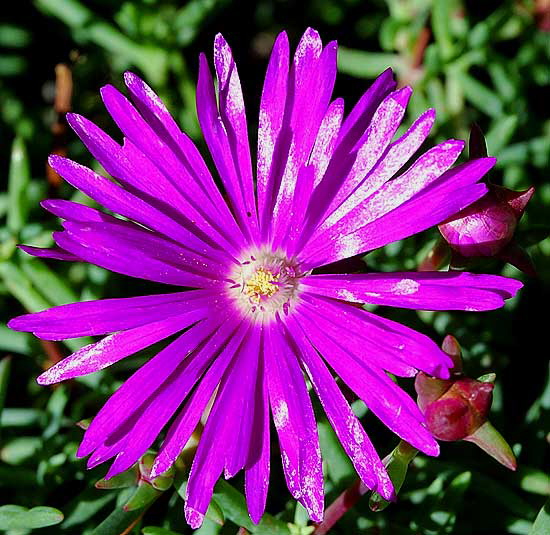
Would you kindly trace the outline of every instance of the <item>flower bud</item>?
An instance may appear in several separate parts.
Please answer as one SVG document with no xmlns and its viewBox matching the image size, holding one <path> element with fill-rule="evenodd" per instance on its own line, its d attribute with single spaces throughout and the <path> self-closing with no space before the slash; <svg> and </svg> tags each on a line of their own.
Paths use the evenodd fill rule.
<svg viewBox="0 0 550 535">
<path fill-rule="evenodd" d="M 472 434 L 486 421 L 492 400 L 493 384 L 477 381 L 473 379 L 464 378 L 454 381 L 448 381 L 448 387 L 438 399 L 427 404 L 424 409 L 427 427 L 437 439 L 447 441 L 454 441 L 463 439 Z"/>
<path fill-rule="evenodd" d="M 453 358 L 454 364 L 450 379 L 446 380 L 431 377 L 421 371 L 417 376 L 415 382 L 415 388 L 418 396 L 417 403 L 425 418 L 427 427 L 436 439 L 444 441 L 466 440 L 474 443 L 505 466 L 513 470 L 516 466 L 515 458 L 509 446 L 500 434 L 492 426 L 487 418 L 491 407 L 495 374 L 487 374 L 477 379 L 468 378 L 463 375 L 459 344 L 454 337 L 447 335 L 441 348 Z"/>
<path fill-rule="evenodd" d="M 495 256 L 502 252 L 508 244 L 512 241 L 518 222 L 522 215 L 528 202 L 534 193 L 533 187 L 521 192 L 515 192 L 506 188 L 493 185 L 489 185 L 489 190 L 486 195 L 445 222 L 439 225 L 439 229 L 443 237 L 455 251 L 464 257 L 486 257 Z"/>
</svg>

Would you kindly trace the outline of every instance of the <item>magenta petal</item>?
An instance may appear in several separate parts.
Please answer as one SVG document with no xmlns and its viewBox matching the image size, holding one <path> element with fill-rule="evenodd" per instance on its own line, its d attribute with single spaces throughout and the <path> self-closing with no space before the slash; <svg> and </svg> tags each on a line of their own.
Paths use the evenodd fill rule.
<svg viewBox="0 0 550 535">
<path fill-rule="evenodd" d="M 65 223 L 67 231 L 53 233 L 54 239 L 59 246 L 88 262 L 121 274 L 167 284 L 190 287 L 212 287 L 219 283 L 213 278 L 217 274 L 211 274 L 206 271 L 198 270 L 193 266 L 193 257 L 186 259 L 182 255 L 178 257 L 178 246 L 173 247 L 162 238 L 135 228 L 134 232 L 126 233 L 120 228 L 113 232 L 113 226 L 105 228 L 96 223 L 90 224 Z"/>
<path fill-rule="evenodd" d="M 214 321 L 208 320 L 198 323 L 185 332 L 134 373 L 109 399 L 92 421 L 85 434 L 82 442 L 78 451 L 78 457 L 87 455 L 104 443 L 107 438 L 116 433 L 118 441 L 124 441 L 135 424 L 135 418 L 139 416 L 141 412 L 147 408 L 145 393 L 155 397 L 155 392 L 164 385 L 169 378 L 178 368 L 186 369 L 190 366 L 189 377 L 193 384 L 200 376 L 202 363 L 210 358 L 207 352 L 203 359 L 201 352 L 192 351 L 204 340 L 211 337 L 220 326 Z M 218 335 L 213 338 L 219 341 Z M 184 401 L 182 396 L 179 401 Z"/>
<path fill-rule="evenodd" d="M 255 201 L 250 198 L 250 185 L 246 176 L 241 180 L 238 159 L 230 137 L 233 133 L 231 124 L 225 122 L 219 112 L 212 76 L 205 56 L 200 54 L 199 75 L 196 98 L 198 119 L 206 142 L 229 198 L 240 228 L 244 235 L 249 239 L 256 238 L 257 229 L 255 205 L 250 204 Z M 240 89 L 232 88 L 240 93 Z"/>
<path fill-rule="evenodd" d="M 395 133 L 400 125 L 412 92 L 409 86 L 388 94 L 377 109 L 369 126 L 362 137 L 357 142 L 358 147 L 354 164 L 331 204 L 332 208 L 336 207 L 352 193 L 378 161 L 391 141 Z"/>
<path fill-rule="evenodd" d="M 287 34 L 283 31 L 276 39 L 270 58 L 263 88 L 260 109 L 258 132 L 257 174 L 258 208 L 263 231 L 267 225 L 267 219 L 271 212 L 276 192 L 276 182 L 281 164 L 279 152 L 289 141 L 287 132 L 281 132 L 286 106 L 289 66 L 289 46 Z"/>
<path fill-rule="evenodd" d="M 387 499 L 393 499 L 394 494 L 393 486 L 384 466 L 357 418 L 351 409 L 326 366 L 301 331 L 301 325 L 292 318 L 288 318 L 289 326 L 298 338 L 301 351 L 300 357 L 305 367 L 330 422 L 347 454 L 350 458 L 359 476 L 368 488 L 375 490 Z"/>
<path fill-rule="evenodd" d="M 287 342 L 281 326 L 272 324 L 265 327 L 266 335 L 266 353 L 270 372 L 268 376 L 268 389 L 273 419 L 279 438 L 284 471 L 287 485 L 291 493 L 306 509 L 314 521 L 322 521 L 324 495 L 321 459 L 316 426 L 310 399 L 299 364 Z"/>
<path fill-rule="evenodd" d="M 320 328 L 313 317 L 308 321 L 303 321 L 302 326 L 311 342 L 328 363 L 341 378 L 365 403 L 384 424 L 404 440 L 425 453 L 436 456 L 439 452 L 438 444 L 424 425 L 424 417 L 414 401 L 402 390 L 381 370 L 370 369 L 362 363 L 355 361 L 347 352 L 342 349 L 336 340 L 326 335 L 324 331 Z"/>
<path fill-rule="evenodd" d="M 106 299 L 61 305 L 53 308 L 32 314 L 22 315 L 11 320 L 8 325 L 15 330 L 32 332 L 39 337 L 44 337 L 42 333 L 48 333 L 55 336 L 52 340 L 104 334 L 137 327 L 176 315 L 184 313 L 191 308 L 204 306 L 204 299 L 212 295 L 202 291 L 188 291 L 176 293 L 124 298 Z"/>
<path fill-rule="evenodd" d="M 47 199 L 41 202 L 42 207 L 43 207 L 51 213 L 62 219 L 81 222 L 121 222 L 121 220 L 117 219 L 110 215 L 88 206 L 67 200 L 57 199 Z"/>
<path fill-rule="evenodd" d="M 506 299 L 512 297 L 522 286 L 521 281 L 493 275 L 477 275 L 469 273 L 445 272 L 405 272 L 388 274 L 382 273 L 342 275 L 310 275 L 305 281 L 306 288 L 313 293 L 347 301 L 426 310 L 463 310 L 474 311 L 491 310 L 503 306 Z"/>
<path fill-rule="evenodd" d="M 315 170 L 314 177 L 314 188 L 318 185 L 322 178 L 330 162 L 335 149 L 342 120 L 344 111 L 344 103 L 343 99 L 337 99 L 331 103 L 326 112 L 318 132 L 308 163 L 313 166 Z"/>
<path fill-rule="evenodd" d="M 247 354 L 241 345 L 232 363 L 232 368 L 230 372 L 225 372 L 220 384 L 214 405 L 206 423 L 190 472 L 186 494 L 185 514 L 189 524 L 205 514 L 212 496 L 214 484 L 219 477 L 226 462 L 238 462 L 231 454 L 233 440 L 237 439 L 239 432 L 239 421 L 242 417 L 239 412 L 234 412 L 239 408 L 241 393 L 241 376 L 255 359 L 253 370 L 257 367 L 258 353 Z M 245 448 L 247 457 L 250 445 L 245 443 L 237 446 Z"/>
<path fill-rule="evenodd" d="M 204 192 L 201 187 L 195 180 L 204 178 L 202 171 L 207 173 L 205 166 L 199 164 L 198 170 L 190 167 L 198 161 L 196 152 L 191 145 L 186 148 L 192 152 L 190 159 L 178 157 L 164 140 L 160 139 L 153 130 L 126 98 L 112 86 L 105 86 L 101 92 L 106 107 L 119 127 L 131 142 L 125 147 L 125 151 L 132 149 L 131 154 L 135 160 L 137 151 L 141 152 L 148 158 L 138 157 L 137 163 L 141 164 L 151 162 L 155 165 L 186 200 L 199 209 L 209 210 L 209 217 L 215 217 L 216 211 L 221 211 L 227 216 L 223 218 L 227 228 L 231 228 L 231 218 L 226 211 L 217 209 L 224 206 L 223 200 L 208 190 Z M 198 238 L 190 231 L 190 243 Z M 212 199 L 219 201 L 212 206 Z M 170 204 L 171 198 L 165 199 Z M 205 177 L 206 183 L 208 182 L 208 176 Z"/>
<path fill-rule="evenodd" d="M 314 243 L 329 239 L 336 236 L 344 236 L 357 230 L 372 222 L 402 205 L 432 182 L 440 177 L 456 160 L 463 148 L 463 142 L 448 141 L 431 149 L 423 155 L 402 175 L 386 183 L 360 204 L 348 211 L 346 205 L 342 206 L 316 230 L 315 234 L 312 238 L 310 247 L 315 247 Z"/>
<path fill-rule="evenodd" d="M 405 134 L 389 146 L 386 152 L 380 159 L 374 168 L 367 175 L 365 179 L 355 191 L 322 222 L 321 228 L 327 228 L 331 226 L 353 209 L 361 204 L 399 171 L 419 148 L 428 135 L 435 119 L 435 114 L 434 110 L 429 110 L 418 118 Z"/>
<path fill-rule="evenodd" d="M 71 184 L 79 189 L 108 209 L 118 213 L 176 240 L 185 243 L 187 247 L 202 254 L 207 254 L 214 258 L 223 258 L 221 251 L 216 251 L 202 240 L 155 208 L 120 187 L 111 181 L 72 161 L 64 158 L 52 155 L 49 159 L 50 165 Z"/>
<path fill-rule="evenodd" d="M 216 226 L 236 243 L 242 244 L 243 237 L 240 231 L 200 153 L 188 136 L 181 131 L 160 99 L 145 82 L 131 72 L 126 72 L 124 78 L 127 86 L 131 93 L 135 103 L 141 114 L 159 137 L 164 140 L 181 162 L 190 178 L 186 183 L 185 191 L 190 199 L 195 201 L 196 206 L 204 210 L 208 218 L 216 222 Z M 133 154 L 138 149 L 134 145 Z"/>
<path fill-rule="evenodd" d="M 265 352 L 265 348 L 262 343 L 261 354 L 258 369 L 257 380 L 254 393 L 255 397 L 254 404 L 254 424 L 253 431 L 255 438 L 254 446 L 245 469 L 245 492 L 249 513 L 253 522 L 257 524 L 260 520 L 265 510 L 269 483 L 270 463 L 270 430 L 269 403 L 267 387 L 267 376 Z"/>
<path fill-rule="evenodd" d="M 72 127 L 89 149 L 111 175 L 115 177 L 133 194 L 163 213 L 168 214 L 188 229 L 203 233 L 215 243 L 220 242 L 226 247 L 232 248 L 224 237 L 225 229 L 230 228 L 221 221 L 216 211 L 208 208 L 210 204 L 208 197 L 204 194 L 199 186 L 189 179 L 184 188 L 171 177 L 165 176 L 157 166 L 130 141 L 126 140 L 122 147 L 90 121 L 76 114 L 68 114 L 68 120 Z"/>
<path fill-rule="evenodd" d="M 231 409 L 227 405 L 224 409 L 231 413 L 240 415 L 240 422 L 234 431 L 233 441 L 227 446 L 226 451 L 225 475 L 226 479 L 232 477 L 245 466 L 253 455 L 257 447 L 255 431 L 253 427 L 255 423 L 255 386 L 257 378 L 257 372 L 261 356 L 261 334 L 262 328 L 252 329 L 242 348 L 242 353 L 239 358 L 239 369 L 236 364 L 232 372 L 239 379 L 233 394 Z"/>
<path fill-rule="evenodd" d="M 277 194 L 273 208 L 270 233 L 275 250 L 285 235 L 288 227 L 288 214 L 294 203 L 295 190 L 299 189 L 300 169 L 308 161 L 324 117 L 330 102 L 336 74 L 336 55 L 337 47 L 335 42 L 331 42 L 323 49 L 319 35 L 309 28 L 304 34 L 297 48 L 289 78 L 294 82 L 286 104 L 291 105 L 289 127 L 291 134 L 288 150 L 284 157 L 284 162 Z"/>
<path fill-rule="evenodd" d="M 64 380 L 98 371 L 130 355 L 182 330 L 191 324 L 206 317 L 207 313 L 206 308 L 198 308 L 187 312 L 124 331 L 118 332 L 106 337 L 100 341 L 86 346 L 60 361 L 38 377 L 37 382 L 42 385 L 53 384 Z"/>
<path fill-rule="evenodd" d="M 307 261 L 304 267 L 310 269 L 361 253 L 366 252 L 413 235 L 435 225 L 474 202 L 486 193 L 487 187 L 482 183 L 456 189 L 452 197 L 447 188 L 441 187 L 436 190 L 421 194 L 394 210 L 361 228 L 346 235 L 339 235 L 330 241 L 333 229 L 315 242 L 321 245 L 321 250 L 313 251 L 313 246 L 307 249 Z"/>
<path fill-rule="evenodd" d="M 141 406 L 137 414 L 137 418 L 130 431 L 126 433 L 124 441 L 117 456 L 106 477 L 110 477 L 127 469 L 133 464 L 145 453 L 159 433 L 180 406 L 207 369 L 215 357 L 219 343 L 223 341 L 227 332 L 226 328 L 222 329 L 218 327 L 217 331 L 201 350 L 196 350 L 181 362 L 174 371 L 149 397 Z M 124 422 L 121 426 L 125 427 L 128 423 Z M 115 435 L 120 431 L 116 430 Z"/>
<path fill-rule="evenodd" d="M 451 358 L 445 353 L 428 337 L 396 322 L 381 317 L 364 310 L 331 299 L 304 293 L 303 297 L 308 314 L 315 314 L 315 322 L 333 338 L 338 337 L 342 329 L 352 334 L 350 342 L 341 337 L 341 344 L 358 360 L 368 367 L 374 367 L 395 373 L 394 369 L 407 371 L 416 369 L 444 379 L 449 378 L 449 370 L 453 365 Z M 363 346 L 353 343 L 357 338 Z M 410 373 L 398 373 L 398 375 L 415 375 Z"/>
<path fill-rule="evenodd" d="M 231 49 L 221 34 L 218 34 L 215 39 L 214 48 L 214 61 L 218 84 L 218 97 L 219 113 L 226 130 L 236 174 L 237 183 L 231 187 L 241 191 L 243 213 L 246 224 L 254 229 L 252 234 L 256 235 L 258 228 L 258 222 L 254 190 L 246 114 L 240 81 L 236 65 L 233 58 Z"/>
<path fill-rule="evenodd" d="M 23 245 L 18 245 L 17 247 L 28 254 L 35 257 L 42 258 L 46 258 L 67 261 L 78 262 L 83 261 L 77 256 L 64 250 L 59 247 L 47 248 L 43 248 L 31 246 Z"/>
<path fill-rule="evenodd" d="M 338 141 L 339 150 L 349 153 L 367 129 L 377 108 L 384 98 L 388 94 L 396 88 L 396 82 L 392 71 L 389 67 L 381 74 L 376 79 L 366 92 L 363 95 L 343 122 Z"/>
<path fill-rule="evenodd" d="M 237 326 L 232 322 L 227 324 L 230 331 L 224 327 L 223 332 L 218 332 L 217 346 L 219 352 L 210 368 L 203 377 L 168 430 L 166 437 L 159 451 L 151 472 L 151 478 L 165 471 L 173 464 L 195 429 L 207 404 L 221 379 L 231 363 L 243 339 L 249 331 L 249 325 L 242 323 Z"/>
</svg>

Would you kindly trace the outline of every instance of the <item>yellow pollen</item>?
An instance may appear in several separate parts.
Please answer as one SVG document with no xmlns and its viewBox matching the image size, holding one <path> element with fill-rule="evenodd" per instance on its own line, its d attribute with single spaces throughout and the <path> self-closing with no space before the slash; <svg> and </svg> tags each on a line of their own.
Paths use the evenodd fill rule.
<svg viewBox="0 0 550 535">
<path fill-rule="evenodd" d="M 276 283 L 281 276 L 278 274 L 272 274 L 270 271 L 263 268 L 258 268 L 253 276 L 246 281 L 243 291 L 253 303 L 259 304 L 263 298 L 270 297 L 276 293 L 279 289 L 279 287 Z"/>
</svg>

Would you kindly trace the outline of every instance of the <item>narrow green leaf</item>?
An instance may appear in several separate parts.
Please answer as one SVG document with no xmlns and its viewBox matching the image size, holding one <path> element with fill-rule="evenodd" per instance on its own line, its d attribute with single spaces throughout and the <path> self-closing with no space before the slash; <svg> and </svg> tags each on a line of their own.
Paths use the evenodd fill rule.
<svg viewBox="0 0 550 535">
<path fill-rule="evenodd" d="M 518 126 L 518 119 L 517 114 L 496 119 L 492 123 L 486 135 L 486 141 L 490 154 L 498 157 L 499 152 L 505 147 L 507 146 Z"/>
<path fill-rule="evenodd" d="M 11 357 L 4 357 L 0 362 L 0 414 L 3 414 L 4 404 L 7 393 L 11 364 Z M 1 431 L 2 423 L 0 419 L 0 429 Z"/>
<path fill-rule="evenodd" d="M 10 329 L 4 324 L 0 324 L 0 350 L 7 352 L 14 352 L 24 354 L 28 354 L 31 348 L 30 339 L 30 335 L 26 333 L 14 331 Z"/>
<path fill-rule="evenodd" d="M 18 266 L 10 262 L 4 262 L 0 264 L 0 274 L 5 284 L 15 298 L 19 300 L 22 305 L 30 312 L 36 312 L 42 310 L 51 306 L 37 290 L 33 286 L 31 282 Z"/>
<path fill-rule="evenodd" d="M 44 412 L 38 409 L 16 408 L 4 408 L 0 417 L 0 423 L 2 427 L 29 427 L 35 425 L 39 425 L 45 416 Z"/>
<path fill-rule="evenodd" d="M 132 496 L 123 506 L 123 510 L 127 511 L 140 510 L 152 504 L 162 493 L 147 483 L 144 483 L 139 485 Z"/>
<path fill-rule="evenodd" d="M 165 528 L 153 526 L 147 526 L 142 529 L 142 531 L 143 535 L 182 535 L 181 533 L 170 530 Z"/>
<path fill-rule="evenodd" d="M 529 492 L 546 496 L 550 496 L 550 477 L 548 473 L 534 468 L 526 467 L 521 467 L 519 473 L 521 480 L 520 484 L 522 489 Z"/>
<path fill-rule="evenodd" d="M 94 487 L 85 489 L 82 493 L 75 496 L 64 509 L 66 516 L 65 520 L 59 528 L 71 534 L 75 533 L 74 527 L 87 521 L 96 514 L 110 502 L 116 499 L 116 493 L 112 492 L 103 493 L 99 493 Z"/>
<path fill-rule="evenodd" d="M 114 511 L 97 526 L 89 535 L 117 535 L 123 532 L 134 522 L 138 519 L 143 512 L 143 509 L 138 509 L 130 511 L 125 511 L 121 508 L 117 507 Z"/>
<path fill-rule="evenodd" d="M 249 532 L 260 535 L 289 535 L 289 529 L 285 523 L 276 519 L 268 514 L 264 514 L 261 521 L 258 525 L 253 524 L 247 512 L 245 497 L 231 485 L 223 480 L 220 480 L 216 485 L 213 496 L 216 501 L 224 512 L 225 517 L 229 519 L 236 524 L 248 530 Z"/>
<path fill-rule="evenodd" d="M 31 41 L 31 33 L 26 29 L 22 27 L 10 24 L 5 24 L 0 24 L 0 46 L 12 48 L 22 48 L 28 45 Z"/>
<path fill-rule="evenodd" d="M 35 529 L 59 524 L 63 519 L 63 513 L 56 509 L 45 506 L 41 506 L 35 507 L 30 510 L 24 507 L 16 505 L 5 505 L 0 507 L 0 526 L 5 530 L 28 529 Z"/>
<path fill-rule="evenodd" d="M 14 233 L 18 233 L 26 222 L 29 208 L 28 199 L 26 195 L 26 190 L 30 181 L 30 165 L 29 160 L 24 142 L 19 136 L 14 141 L 12 147 L 8 181 L 8 193 L 7 224 L 8 228 Z"/>
<path fill-rule="evenodd" d="M 340 72 L 361 78 L 373 79 L 389 67 L 394 69 L 398 72 L 404 71 L 404 65 L 403 60 L 398 54 L 369 52 L 341 47 L 339 47 L 338 54 L 338 68 Z"/>
<path fill-rule="evenodd" d="M 461 72 L 459 76 L 464 92 L 466 99 L 467 99 L 482 112 L 493 117 L 499 117 L 502 113 L 503 108 L 499 95 L 489 88 L 465 72 Z"/>
<path fill-rule="evenodd" d="M 0 459 L 7 464 L 16 466 L 24 462 L 34 456 L 42 447 L 42 439 L 39 437 L 17 437 L 10 440 L 3 445 L 0 451 Z"/>
<path fill-rule="evenodd" d="M 455 53 L 455 48 L 451 32 L 451 8 L 453 3 L 448 0 L 434 0 L 433 4 L 431 20 L 432 20 L 432 27 L 436 42 L 438 46 L 441 57 L 444 61 L 448 61 Z"/>
<path fill-rule="evenodd" d="M 78 297 L 70 287 L 43 262 L 35 258 L 31 258 L 27 257 L 21 264 L 22 269 L 32 283 L 44 296 L 48 301 L 54 305 L 59 305 L 68 303 L 78 301 Z"/>
<path fill-rule="evenodd" d="M 529 535 L 547 535 L 550 531 L 550 499 L 548 499 L 539 512 L 534 522 Z"/>
</svg>

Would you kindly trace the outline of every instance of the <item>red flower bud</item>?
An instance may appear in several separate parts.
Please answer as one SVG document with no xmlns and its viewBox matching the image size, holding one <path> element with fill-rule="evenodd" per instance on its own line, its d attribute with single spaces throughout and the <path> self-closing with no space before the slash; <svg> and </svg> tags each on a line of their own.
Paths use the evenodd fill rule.
<svg viewBox="0 0 550 535">
<path fill-rule="evenodd" d="M 462 371 L 461 350 L 457 341 L 452 335 L 447 335 L 442 345 L 442 349 L 453 358 L 454 363 L 450 379 L 444 380 L 431 377 L 421 371 L 416 377 L 415 384 L 418 405 L 425 417 L 427 427 L 435 438 L 444 441 L 466 440 L 474 443 L 509 469 L 515 470 L 516 464 L 513 452 L 502 436 L 488 421 L 488 415 L 492 402 L 494 374 L 487 374 L 475 380 L 464 376 Z"/>
<path fill-rule="evenodd" d="M 490 185 L 488 193 L 476 202 L 463 210 L 445 222 L 439 225 L 439 230 L 444 238 L 454 250 L 464 257 L 494 256 L 499 254 L 511 241 L 514 235 L 517 224 L 534 192 L 534 187 L 522 192 L 515 192 L 506 188 Z"/>
<path fill-rule="evenodd" d="M 485 383 L 471 379 L 466 378 L 448 382 L 448 389 L 437 399 L 425 405 L 424 410 L 427 427 L 437 439 L 447 441 L 454 441 L 463 439 L 472 434 L 485 422 L 491 405 L 493 385 L 489 383 Z M 421 396 L 421 388 L 419 394 L 419 405 Z M 425 379 L 430 380 L 427 376 Z"/>
</svg>

